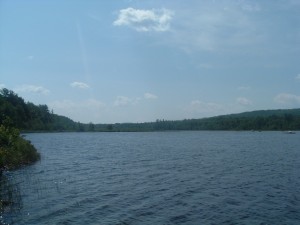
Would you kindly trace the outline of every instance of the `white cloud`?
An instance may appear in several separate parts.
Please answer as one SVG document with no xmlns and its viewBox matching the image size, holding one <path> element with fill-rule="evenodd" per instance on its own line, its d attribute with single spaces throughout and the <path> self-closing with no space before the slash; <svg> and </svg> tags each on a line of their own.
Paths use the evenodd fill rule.
<svg viewBox="0 0 300 225">
<path fill-rule="evenodd" d="M 295 79 L 300 81 L 300 74 L 298 74 L 295 78 Z"/>
<path fill-rule="evenodd" d="M 42 94 L 46 95 L 50 93 L 51 92 L 47 89 L 41 86 L 29 85 L 24 85 L 20 86 L 14 89 L 15 92 L 26 92 Z"/>
<path fill-rule="evenodd" d="M 149 93 L 145 93 L 144 96 L 145 99 L 157 99 L 158 97 L 156 95 Z"/>
<path fill-rule="evenodd" d="M 285 93 L 281 93 L 277 95 L 274 99 L 274 100 L 276 103 L 285 104 L 295 104 L 300 103 L 300 96 L 295 95 L 293 94 Z"/>
<path fill-rule="evenodd" d="M 81 82 L 73 82 L 69 85 L 74 88 L 85 89 L 89 88 L 89 85 L 85 83 Z"/>
<path fill-rule="evenodd" d="M 245 105 L 243 106 L 252 105 L 252 101 L 244 97 L 238 97 L 236 100 L 236 102 L 240 105 Z"/>
<path fill-rule="evenodd" d="M 0 89 L 5 88 L 5 84 L 0 84 Z"/>
<path fill-rule="evenodd" d="M 154 10 L 156 9 L 148 10 L 146 10 L 130 8 L 125 8 L 127 9 L 121 9 L 119 12 L 118 18 L 113 23 L 113 25 L 118 26 L 128 26 L 138 31 L 143 32 L 154 31 L 158 31 L 160 32 L 169 30 L 170 26 L 170 22 L 172 19 L 173 13 L 171 10 L 165 9 Z"/>
</svg>

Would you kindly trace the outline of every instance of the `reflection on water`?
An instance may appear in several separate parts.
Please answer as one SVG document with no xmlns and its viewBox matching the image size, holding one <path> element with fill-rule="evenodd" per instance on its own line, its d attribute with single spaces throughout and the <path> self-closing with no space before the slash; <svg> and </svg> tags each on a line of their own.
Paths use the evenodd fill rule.
<svg viewBox="0 0 300 225">
<path fill-rule="evenodd" d="M 20 212 L 22 205 L 22 200 L 18 183 L 14 182 L 13 178 L 10 174 L 9 172 L 4 172 L 0 178 L 0 201 L 1 199 L 0 208 L 0 224 L 2 225 L 8 224 L 12 224 L 14 215 L 15 215 Z"/>
</svg>

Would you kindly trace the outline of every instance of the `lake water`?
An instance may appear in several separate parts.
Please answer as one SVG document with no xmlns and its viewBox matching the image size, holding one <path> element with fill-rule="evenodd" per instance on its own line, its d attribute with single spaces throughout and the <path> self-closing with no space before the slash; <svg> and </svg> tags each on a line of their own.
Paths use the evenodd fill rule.
<svg viewBox="0 0 300 225">
<path fill-rule="evenodd" d="M 42 155 L 41 161 L 33 165 L 7 174 L 19 200 L 13 211 L 1 214 L 0 223 L 40 225 L 41 224 L 96 224 L 110 225 L 198 224 L 281 224 L 300 224 L 300 134 L 285 134 L 281 132 L 227 132 L 189 131 L 183 132 L 116 133 L 62 133 L 30 134 L 26 136 L 36 147 Z"/>
</svg>

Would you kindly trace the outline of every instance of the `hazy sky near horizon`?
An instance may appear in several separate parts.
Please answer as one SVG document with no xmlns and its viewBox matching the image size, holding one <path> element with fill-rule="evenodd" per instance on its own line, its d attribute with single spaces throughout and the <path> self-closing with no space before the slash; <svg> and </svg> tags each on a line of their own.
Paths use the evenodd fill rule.
<svg viewBox="0 0 300 225">
<path fill-rule="evenodd" d="M 76 121 L 99 123 L 138 122 L 154 121 L 158 119 L 172 120 L 190 118 L 199 118 L 224 114 L 263 109 L 292 108 L 300 107 L 300 0 L 171 0 L 115 0 L 91 1 L 79 0 L 46 0 L 42 1 L 34 0 L 0 0 L 0 88 L 4 87 L 12 90 L 27 101 L 37 104 L 47 104 L 55 113 L 67 116 Z"/>
</svg>

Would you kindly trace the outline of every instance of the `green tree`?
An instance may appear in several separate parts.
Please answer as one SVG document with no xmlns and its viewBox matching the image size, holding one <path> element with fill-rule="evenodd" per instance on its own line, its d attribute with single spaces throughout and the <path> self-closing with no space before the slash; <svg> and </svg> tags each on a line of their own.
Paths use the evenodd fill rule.
<svg viewBox="0 0 300 225">
<path fill-rule="evenodd" d="M 90 122 L 88 127 L 88 131 L 92 132 L 95 131 L 95 125 L 91 122 Z"/>
</svg>

